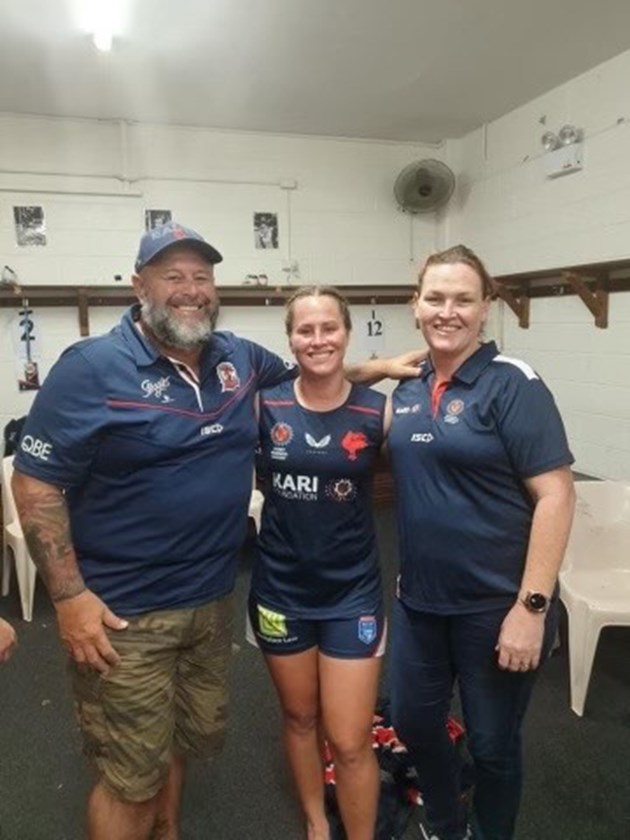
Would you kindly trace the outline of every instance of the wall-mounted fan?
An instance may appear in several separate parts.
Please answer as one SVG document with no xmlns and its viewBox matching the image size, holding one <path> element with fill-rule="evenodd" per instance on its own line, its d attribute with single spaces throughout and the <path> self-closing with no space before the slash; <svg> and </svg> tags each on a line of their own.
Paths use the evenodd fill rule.
<svg viewBox="0 0 630 840">
<path fill-rule="evenodd" d="M 455 177 L 451 169 L 443 162 L 433 159 L 428 159 L 411 163 L 401 171 L 394 184 L 394 195 L 401 209 L 406 212 L 414 214 L 432 211 L 446 204 L 454 191 L 455 183 Z"/>
</svg>

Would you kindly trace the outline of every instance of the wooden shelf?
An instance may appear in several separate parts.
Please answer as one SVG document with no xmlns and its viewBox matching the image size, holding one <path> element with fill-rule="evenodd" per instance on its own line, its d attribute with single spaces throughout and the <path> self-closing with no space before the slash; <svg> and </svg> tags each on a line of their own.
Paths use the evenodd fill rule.
<svg viewBox="0 0 630 840">
<path fill-rule="evenodd" d="M 517 317 L 521 327 L 528 328 L 530 320 L 530 300 L 535 298 L 574 295 L 579 296 L 593 317 L 594 325 L 599 328 L 608 328 L 609 292 L 630 291 L 630 259 L 606 262 L 564 266 L 564 267 L 499 276 L 495 278 L 497 285 L 497 297 L 502 298 Z"/>
<path fill-rule="evenodd" d="M 21 308 L 27 300 L 30 307 L 78 307 L 80 335 L 89 336 L 89 308 L 95 306 L 128 306 L 137 301 L 130 286 L 121 284 L 102 286 L 62 286 L 26 285 L 17 290 L 0 288 L 0 308 Z M 218 286 L 222 306 L 282 306 L 297 287 Z M 349 286 L 338 286 L 339 290 L 354 304 L 407 304 L 412 300 L 413 290 L 412 286 L 375 286 L 371 287 Z"/>
<path fill-rule="evenodd" d="M 496 276 L 497 297 L 502 299 L 516 315 L 522 328 L 528 328 L 530 321 L 530 301 L 535 298 L 578 295 L 593 317 L 595 326 L 602 328 L 608 327 L 609 292 L 630 291 L 630 259 L 607 262 L 573 265 L 550 269 Z M 27 299 L 30 306 L 53 307 L 76 306 L 78 310 L 81 335 L 89 335 L 89 308 L 93 306 L 128 306 L 136 300 L 130 285 L 125 283 L 118 285 L 75 285 L 69 286 L 27 285 L 16 291 L 9 288 L 0 288 L 0 308 L 20 308 Z M 218 286 L 222 306 L 282 306 L 297 287 L 259 286 Z M 338 286 L 339 290 L 354 304 L 377 305 L 410 304 L 414 290 L 412 285 L 380 285 L 376 286 Z"/>
</svg>

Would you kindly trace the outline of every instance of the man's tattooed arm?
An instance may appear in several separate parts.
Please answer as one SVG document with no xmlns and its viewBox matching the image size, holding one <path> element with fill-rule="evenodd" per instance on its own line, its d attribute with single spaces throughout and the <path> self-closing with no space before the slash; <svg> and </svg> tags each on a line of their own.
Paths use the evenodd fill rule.
<svg viewBox="0 0 630 840">
<path fill-rule="evenodd" d="M 74 597 L 84 591 L 86 587 L 79 570 L 74 550 L 72 545 L 67 505 L 62 491 L 56 487 L 15 471 L 13 476 L 12 487 L 23 531 L 30 555 L 42 577 L 53 602 L 59 602 Z"/>
<path fill-rule="evenodd" d="M 60 637 L 72 658 L 78 663 L 89 666 L 104 674 L 119 662 L 119 657 L 107 634 L 107 630 L 125 630 L 128 622 L 115 615 L 97 595 L 87 588 L 80 573 L 72 544 L 67 505 L 62 491 L 53 486 L 15 471 L 12 485 L 22 526 L 31 556 L 42 576 L 55 606 Z"/>
</svg>

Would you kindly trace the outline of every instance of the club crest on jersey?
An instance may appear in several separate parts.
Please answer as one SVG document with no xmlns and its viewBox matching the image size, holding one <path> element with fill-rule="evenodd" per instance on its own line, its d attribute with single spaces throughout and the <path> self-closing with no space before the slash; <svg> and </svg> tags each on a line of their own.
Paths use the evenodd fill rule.
<svg viewBox="0 0 630 840">
<path fill-rule="evenodd" d="M 338 502 L 349 502 L 356 498 L 357 494 L 357 488 L 355 484 L 351 479 L 345 478 L 331 479 L 325 486 L 326 496 L 333 501 Z"/>
<path fill-rule="evenodd" d="M 367 645 L 371 644 L 375 641 L 377 634 L 377 622 L 375 616 L 361 616 L 358 620 L 358 637 L 361 642 Z"/>
<path fill-rule="evenodd" d="M 464 409 L 464 402 L 460 399 L 452 399 L 446 407 L 446 414 L 444 418 L 446 423 L 455 424 L 459 422 L 459 418 L 458 415 L 461 414 Z"/>
<path fill-rule="evenodd" d="M 317 440 L 311 435 L 307 432 L 305 435 L 305 441 L 311 448 L 319 450 L 326 448 L 329 444 L 331 440 L 331 436 L 327 435 L 319 440 Z"/>
<path fill-rule="evenodd" d="M 292 427 L 288 424 L 284 422 L 278 422 L 271 428 L 270 435 L 273 444 L 277 446 L 286 446 L 292 441 L 294 434 Z"/>
<path fill-rule="evenodd" d="M 365 434 L 361 432 L 347 431 L 341 442 L 341 444 L 347 455 L 349 460 L 353 461 L 357 460 L 360 451 L 368 447 L 368 440 Z"/>
<path fill-rule="evenodd" d="M 222 362 L 217 365 L 217 375 L 220 382 L 222 392 L 231 392 L 237 390 L 240 386 L 240 379 L 236 370 L 233 364 L 229 362 Z"/>
</svg>

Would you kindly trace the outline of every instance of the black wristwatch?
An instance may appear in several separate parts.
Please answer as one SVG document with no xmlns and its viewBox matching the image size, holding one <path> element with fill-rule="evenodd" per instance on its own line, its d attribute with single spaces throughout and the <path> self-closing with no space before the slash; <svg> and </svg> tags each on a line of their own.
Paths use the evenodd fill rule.
<svg viewBox="0 0 630 840">
<path fill-rule="evenodd" d="M 522 604 L 531 612 L 536 613 L 546 613 L 550 604 L 550 598 L 539 592 L 527 591 L 521 599 Z"/>
</svg>

